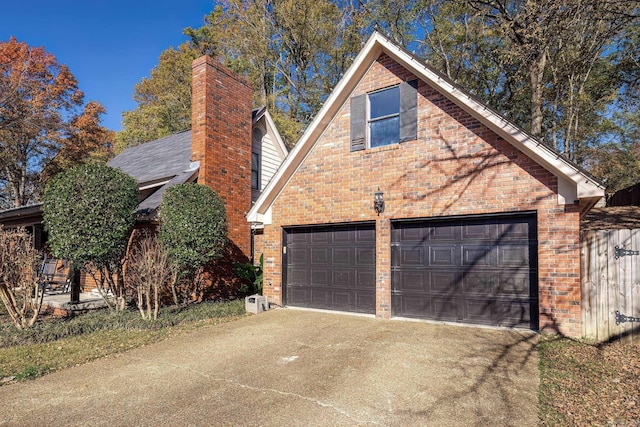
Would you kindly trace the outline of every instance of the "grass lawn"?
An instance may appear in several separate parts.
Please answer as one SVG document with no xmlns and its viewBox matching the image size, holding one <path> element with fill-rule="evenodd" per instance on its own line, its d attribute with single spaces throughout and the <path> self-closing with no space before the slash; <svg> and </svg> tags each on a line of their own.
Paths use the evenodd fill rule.
<svg viewBox="0 0 640 427">
<path fill-rule="evenodd" d="M 640 345 L 637 340 L 632 344 L 625 344 L 618 342 L 607 344 L 593 345 L 581 341 L 558 337 L 542 336 L 539 344 L 540 366 L 539 415 L 541 426 L 640 426 Z"/>
<path fill-rule="evenodd" d="M 69 319 L 43 317 L 34 327 L 18 332 L 11 323 L 1 303 L 0 310 L 0 384 L 37 377 L 46 373 L 88 362 L 95 359 L 122 352 L 159 341 L 179 333 L 207 325 L 236 319 L 245 315 L 244 301 L 238 301 L 219 303 L 207 302 L 178 309 L 174 308 L 163 308 L 157 321 L 142 320 L 137 310 L 120 313 L 110 313 L 106 310 L 85 314 Z"/>
</svg>

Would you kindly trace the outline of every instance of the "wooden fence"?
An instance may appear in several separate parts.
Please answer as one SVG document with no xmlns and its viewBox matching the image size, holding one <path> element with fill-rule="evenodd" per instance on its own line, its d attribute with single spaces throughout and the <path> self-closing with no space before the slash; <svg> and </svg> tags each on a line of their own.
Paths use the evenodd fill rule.
<svg viewBox="0 0 640 427">
<path fill-rule="evenodd" d="M 625 338 L 634 341 L 640 341 L 640 322 L 620 321 L 630 317 L 640 318 L 640 255 L 620 251 L 640 251 L 640 229 L 585 230 L 581 237 L 581 271 L 583 336 L 601 343 L 617 337 Z"/>
</svg>

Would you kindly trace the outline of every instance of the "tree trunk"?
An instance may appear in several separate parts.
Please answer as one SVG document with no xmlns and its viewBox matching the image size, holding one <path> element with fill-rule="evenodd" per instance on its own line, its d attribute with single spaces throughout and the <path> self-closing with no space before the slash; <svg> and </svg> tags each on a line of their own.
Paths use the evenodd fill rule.
<svg viewBox="0 0 640 427">
<path fill-rule="evenodd" d="M 530 68 L 531 98 L 531 134 L 539 139 L 542 135 L 542 130 L 543 116 L 542 112 L 543 94 L 543 80 L 547 57 L 546 47 L 533 61 Z"/>
</svg>

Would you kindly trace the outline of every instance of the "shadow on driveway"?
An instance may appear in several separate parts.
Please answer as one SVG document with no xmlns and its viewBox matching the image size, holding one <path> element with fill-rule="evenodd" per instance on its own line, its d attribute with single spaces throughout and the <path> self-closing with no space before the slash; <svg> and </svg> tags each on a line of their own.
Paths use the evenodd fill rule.
<svg viewBox="0 0 640 427">
<path fill-rule="evenodd" d="M 514 426 L 534 426 L 537 422 L 538 362 L 536 335 L 525 331 L 508 331 L 385 320 L 337 314 L 280 309 L 191 332 L 166 341 L 49 375 L 36 380 L 0 387 L 0 399 L 3 409 L 0 419 L 2 425 L 252 425 L 272 426 L 353 425 Z"/>
</svg>

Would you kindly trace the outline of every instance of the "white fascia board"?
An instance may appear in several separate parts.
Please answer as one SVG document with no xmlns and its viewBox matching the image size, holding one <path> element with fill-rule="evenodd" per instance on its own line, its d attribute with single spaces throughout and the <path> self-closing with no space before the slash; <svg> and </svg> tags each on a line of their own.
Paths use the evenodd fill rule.
<svg viewBox="0 0 640 427">
<path fill-rule="evenodd" d="M 260 213 L 256 211 L 250 210 L 247 214 L 247 221 L 251 223 L 253 228 L 260 228 L 260 225 L 268 225 L 272 223 L 272 216 L 271 214 L 272 210 L 270 206 L 264 213 Z"/>
<path fill-rule="evenodd" d="M 156 180 L 150 182 L 140 183 L 138 190 L 141 191 L 153 188 L 158 188 L 164 185 L 170 181 L 173 177 L 174 176 L 170 177 L 164 178 L 160 181 Z"/>
</svg>

